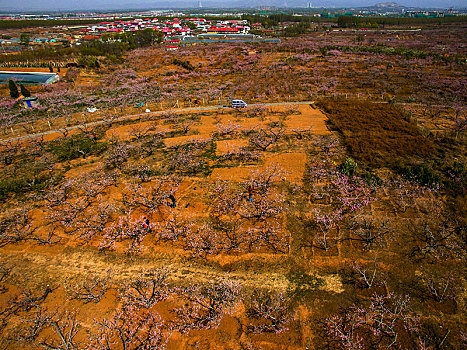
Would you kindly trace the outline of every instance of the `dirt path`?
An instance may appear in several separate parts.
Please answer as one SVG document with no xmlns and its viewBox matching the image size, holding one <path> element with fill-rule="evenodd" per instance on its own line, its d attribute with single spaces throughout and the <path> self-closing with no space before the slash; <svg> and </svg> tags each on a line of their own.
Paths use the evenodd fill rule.
<svg viewBox="0 0 467 350">
<path fill-rule="evenodd" d="M 284 292 L 291 287 L 286 277 L 288 271 L 276 267 L 284 257 L 270 254 L 246 254 L 238 256 L 230 256 L 230 262 L 242 264 L 242 261 L 255 262 L 264 266 L 260 269 L 248 269 L 238 268 L 228 272 L 225 268 L 217 267 L 215 262 L 204 264 L 165 251 L 153 252 L 141 256 L 130 258 L 122 254 L 109 254 L 101 253 L 89 248 L 66 248 L 59 252 L 51 248 L 38 247 L 36 250 L 15 248 L 1 249 L 2 258 L 14 265 L 14 273 L 21 281 L 37 285 L 45 283 L 60 285 L 71 280 L 81 280 L 87 277 L 106 276 L 109 267 L 112 271 L 112 280 L 120 282 L 137 276 L 144 270 L 167 267 L 171 272 L 170 279 L 173 283 L 206 283 L 221 279 L 226 276 L 238 282 L 245 288 L 265 288 L 272 290 Z M 327 276 L 319 276 L 324 282 L 320 289 L 339 293 L 343 289 L 340 280 Z M 266 261 L 271 264 L 271 268 L 263 268 L 269 264 L 263 265 Z"/>
<path fill-rule="evenodd" d="M 10 249 L 2 251 L 2 257 L 14 265 L 15 274 L 26 281 L 36 283 L 45 282 L 55 284 L 61 284 L 68 280 L 81 279 L 87 276 L 105 276 L 110 267 L 112 271 L 112 279 L 120 281 L 136 277 L 142 270 L 167 267 L 171 272 L 170 278 L 174 283 L 189 282 L 204 283 L 214 281 L 228 275 L 245 287 L 260 287 L 285 291 L 288 286 L 288 282 L 284 276 L 286 271 L 264 272 L 266 271 L 251 272 L 235 271 L 228 273 L 207 265 L 200 265 L 177 255 L 161 252 L 157 252 L 146 255 L 130 258 L 120 254 L 110 254 L 100 253 L 88 248 L 66 248 L 59 253 L 50 249 L 39 249 L 34 251 L 14 250 Z"/>
<path fill-rule="evenodd" d="M 231 107 L 215 106 L 209 106 L 205 107 L 193 107 L 167 110 L 123 116 L 115 119 L 111 122 L 116 122 L 133 119 L 137 120 L 143 117 L 162 115 L 167 112 L 180 113 L 207 111 L 226 108 L 230 108 Z M 107 120 L 98 120 L 100 121 L 90 122 L 83 125 L 76 125 L 64 128 L 47 131 L 33 134 L 10 138 L 0 140 L 0 144 L 3 143 L 22 140 L 35 138 L 37 137 L 60 133 L 62 131 L 67 130 L 69 131 L 79 129 L 85 127 L 94 127 L 110 122 Z M 261 106 L 272 106 L 303 105 L 307 105 L 313 103 L 313 101 L 304 101 L 300 102 L 279 102 L 275 103 L 253 104 L 249 105 L 250 107 Z"/>
</svg>

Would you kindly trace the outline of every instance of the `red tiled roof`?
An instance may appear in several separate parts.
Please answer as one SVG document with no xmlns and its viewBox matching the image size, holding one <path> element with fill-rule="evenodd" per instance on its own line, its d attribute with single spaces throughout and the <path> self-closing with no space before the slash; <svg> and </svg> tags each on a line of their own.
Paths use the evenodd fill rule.
<svg viewBox="0 0 467 350">
<path fill-rule="evenodd" d="M 209 32 L 227 32 L 237 32 L 240 30 L 236 28 L 216 27 L 218 28 L 214 27 L 213 27 L 206 30 Z"/>
</svg>

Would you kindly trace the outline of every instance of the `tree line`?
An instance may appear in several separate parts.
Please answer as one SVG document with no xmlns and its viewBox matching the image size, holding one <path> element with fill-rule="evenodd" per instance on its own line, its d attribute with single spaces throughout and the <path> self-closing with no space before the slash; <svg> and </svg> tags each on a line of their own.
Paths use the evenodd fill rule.
<svg viewBox="0 0 467 350">
<path fill-rule="evenodd" d="M 65 26 L 83 25 L 90 24 L 96 24 L 102 21 L 101 19 L 56 19 L 42 20 L 36 19 L 38 20 L 4 20 L 0 21 L 0 29 L 16 29 L 23 28 L 42 27 Z M 121 18 L 118 20 L 131 20 L 135 18 Z"/>
<path fill-rule="evenodd" d="M 420 24 L 439 24 L 458 23 L 462 23 L 467 22 L 467 16 L 446 17 L 432 18 L 427 17 L 427 18 L 399 17 L 366 17 L 344 16 L 340 16 L 337 21 L 338 26 L 343 28 L 354 27 L 362 26 L 363 24 L 369 27 L 374 26 L 383 25 L 397 25 Z"/>
</svg>

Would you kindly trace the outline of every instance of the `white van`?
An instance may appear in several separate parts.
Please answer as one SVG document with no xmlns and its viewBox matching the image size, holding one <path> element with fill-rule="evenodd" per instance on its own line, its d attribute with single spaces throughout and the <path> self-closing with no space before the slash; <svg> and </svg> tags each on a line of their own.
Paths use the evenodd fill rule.
<svg viewBox="0 0 467 350">
<path fill-rule="evenodd" d="M 247 103 L 240 99 L 235 99 L 231 100 L 231 107 L 234 108 L 243 108 L 247 107 Z"/>
</svg>

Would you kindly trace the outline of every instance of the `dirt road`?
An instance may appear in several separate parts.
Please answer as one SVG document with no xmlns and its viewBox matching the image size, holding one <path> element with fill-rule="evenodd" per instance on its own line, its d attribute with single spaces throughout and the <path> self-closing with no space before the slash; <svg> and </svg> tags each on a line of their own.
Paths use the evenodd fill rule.
<svg viewBox="0 0 467 350">
<path fill-rule="evenodd" d="M 231 109 L 228 107 L 217 105 L 219 106 L 194 107 L 174 109 L 146 113 L 142 113 L 122 116 L 111 121 L 115 122 L 134 119 L 137 120 L 143 117 L 147 117 L 161 115 L 167 112 L 178 113 L 184 113 L 206 111 L 221 109 Z M 52 130 L 16 137 L 0 140 L 0 144 L 3 143 L 22 140 L 35 138 L 37 137 L 59 133 L 66 130 L 70 131 L 85 127 L 95 127 L 109 122 L 109 120 L 98 120 L 100 121 L 91 122 L 84 124 L 76 125 L 64 128 Z M 266 106 L 276 106 L 299 105 L 307 105 L 313 103 L 313 101 L 302 101 L 298 102 L 279 102 L 275 103 L 253 104 L 249 105 L 249 107 Z"/>
</svg>

